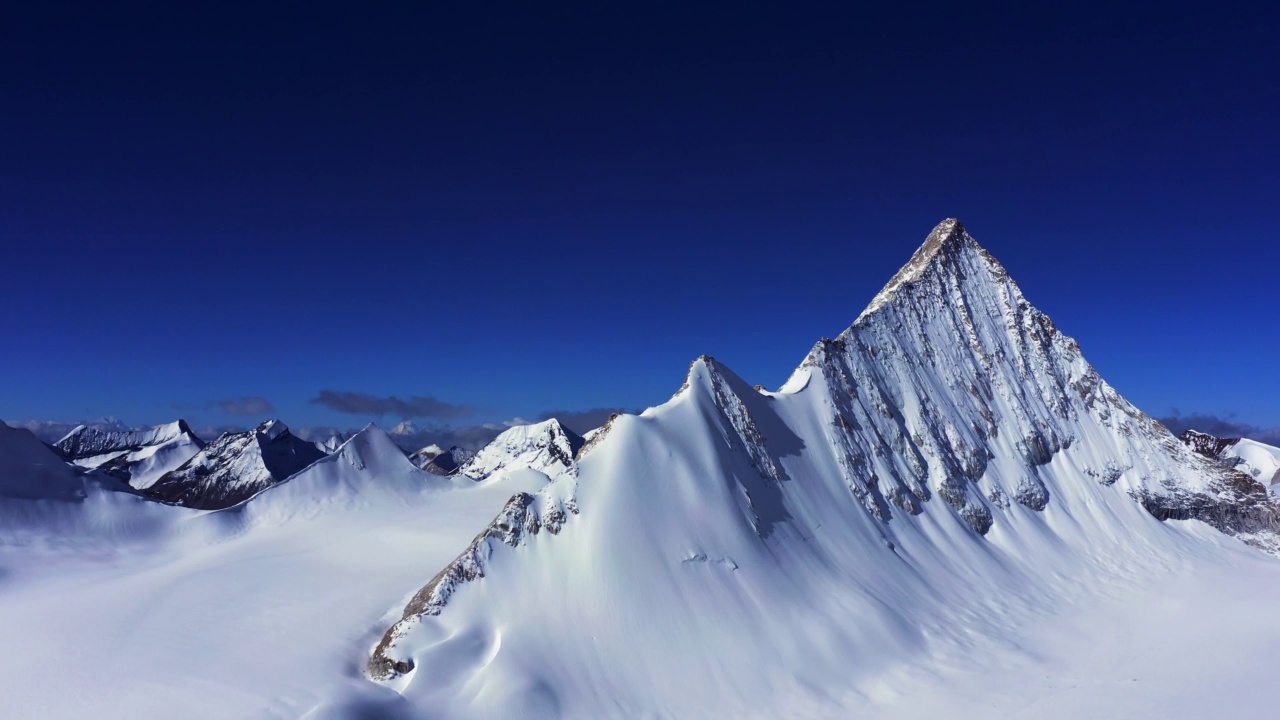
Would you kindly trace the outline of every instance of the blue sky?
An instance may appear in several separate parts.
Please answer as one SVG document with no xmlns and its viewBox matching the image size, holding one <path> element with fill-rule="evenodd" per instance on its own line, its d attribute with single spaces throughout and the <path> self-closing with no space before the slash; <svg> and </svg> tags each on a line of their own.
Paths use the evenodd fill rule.
<svg viewBox="0 0 1280 720">
<path fill-rule="evenodd" d="M 1275 12 L 1218 3 L 1203 8 L 1079 6 L 1064 10 L 795 8 L 790 6 L 630 4 L 538 14 L 512 7 L 378 11 L 316 4 L 290 10 L 248 7 L 18 8 L 0 32 L 0 244 L 0 418 L 75 420 L 115 414 L 136 425 L 184 416 L 201 425 L 252 422 L 227 401 L 262 397 L 292 425 L 351 426 L 420 411 L 419 423 L 477 423 L 597 407 L 645 407 L 669 398 L 695 355 L 713 353 L 750 381 L 778 386 L 817 339 L 844 329 L 940 219 L 957 215 L 1121 392 L 1152 414 L 1208 412 L 1261 426 L 1280 426 L 1276 285 L 1280 94 L 1274 76 Z M 314 403 L 324 390 L 406 400 L 382 418 Z"/>
</svg>

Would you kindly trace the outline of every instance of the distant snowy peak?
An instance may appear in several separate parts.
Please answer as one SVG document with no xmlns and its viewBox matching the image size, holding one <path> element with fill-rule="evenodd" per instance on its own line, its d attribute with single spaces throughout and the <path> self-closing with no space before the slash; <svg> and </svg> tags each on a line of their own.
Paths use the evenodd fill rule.
<svg viewBox="0 0 1280 720">
<path fill-rule="evenodd" d="M 483 479 L 503 470 L 521 468 L 531 468 L 554 478 L 570 470 L 574 465 L 574 458 L 583 445 L 583 439 L 553 418 L 539 423 L 512 427 L 502 433 L 463 464 L 459 470 L 462 475 L 477 480 Z"/>
<path fill-rule="evenodd" d="M 1197 431 L 1193 429 L 1189 429 L 1178 438 L 1196 452 L 1206 457 L 1217 459 L 1221 457 L 1223 452 L 1239 442 L 1241 438 L 1221 438 L 1210 434 Z"/>
<path fill-rule="evenodd" d="M 456 446 L 452 446 L 446 450 L 437 445 L 431 444 L 408 455 L 410 461 L 418 468 L 437 475 L 452 475 L 457 473 L 462 466 L 473 458 L 476 453 Z"/>
<path fill-rule="evenodd" d="M 219 509 L 237 504 L 298 472 L 326 454 L 313 444 L 295 437 L 282 422 L 272 419 L 252 430 L 236 433 L 226 433 L 205 447 L 180 467 L 161 476 L 145 490 L 150 497 L 171 503 L 199 509 Z"/>
<path fill-rule="evenodd" d="M 80 425 L 53 446 L 68 459 L 81 467 L 100 470 L 137 488 L 146 488 L 162 475 L 179 467 L 204 447 L 205 443 L 195 435 L 184 420 L 177 421 L 149 428 L 130 430 L 111 427 Z"/>
<path fill-rule="evenodd" d="M 1274 485 L 1280 482 L 1280 448 L 1246 438 L 1222 438 L 1193 430 L 1187 430 L 1180 436 L 1180 440 L 1199 454 L 1219 461 L 1267 485 Z"/>
<path fill-rule="evenodd" d="M 343 433 L 337 433 L 322 441 L 313 441 L 313 444 L 320 450 L 326 454 L 331 454 L 337 451 L 339 447 L 349 439 L 350 435 Z"/>
<path fill-rule="evenodd" d="M 162 444 L 181 436 L 186 436 L 203 445 L 183 419 L 149 428 L 133 430 L 107 428 L 85 425 L 78 426 L 53 445 L 69 459 L 74 461 L 115 452 L 129 451 Z"/>
</svg>

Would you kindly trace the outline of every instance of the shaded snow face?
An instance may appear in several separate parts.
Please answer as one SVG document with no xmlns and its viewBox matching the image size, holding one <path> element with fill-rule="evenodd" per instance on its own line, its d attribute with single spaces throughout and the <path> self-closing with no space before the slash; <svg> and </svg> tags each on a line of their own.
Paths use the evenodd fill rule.
<svg viewBox="0 0 1280 720">
<path fill-rule="evenodd" d="M 538 493 L 515 496 L 460 557 L 427 581 L 377 645 L 369 673 L 413 701 L 450 717 L 634 715 L 656 706 L 673 717 L 752 709 L 752 698 L 816 698 L 797 688 L 845 688 L 889 667 L 924 656 L 962 656 L 972 639 L 1050 608 L 1073 588 L 1109 582 L 1158 557 L 1177 557 L 1192 541 L 1160 520 L 1199 520 L 1257 546 L 1275 549 L 1278 510 L 1264 489 L 1245 475 L 1199 456 L 1118 395 L 1085 360 L 1078 345 L 1027 302 L 1006 271 L 953 220 L 940 226 L 846 332 L 817 344 L 778 393 L 755 389 L 713 358 L 695 360 L 684 387 L 667 403 L 637 416 L 620 415 L 579 451 L 571 468 Z M 513 435 L 509 443 L 490 445 L 462 470 L 482 475 L 495 459 L 542 453 L 543 463 L 558 465 L 557 442 Z"/>
</svg>

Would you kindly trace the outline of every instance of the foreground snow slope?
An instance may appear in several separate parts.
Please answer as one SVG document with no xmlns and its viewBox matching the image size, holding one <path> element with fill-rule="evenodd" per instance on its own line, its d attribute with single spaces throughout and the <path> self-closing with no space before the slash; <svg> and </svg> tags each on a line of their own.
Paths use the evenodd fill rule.
<svg viewBox="0 0 1280 720">
<path fill-rule="evenodd" d="M 847 716 L 883 697 L 901 697 L 915 675 L 963 667 L 974 658 L 998 658 L 1068 609 L 1154 582 L 1198 556 L 1234 561 L 1253 552 L 1218 532 L 1274 548 L 1278 510 L 1260 484 L 1196 454 L 1119 396 L 1084 360 L 1077 345 L 1028 304 L 1003 269 L 953 221 L 943 223 L 845 334 L 817 345 L 778 394 L 757 391 L 713 358 L 698 359 L 674 399 L 641 415 L 618 417 L 581 452 L 578 466 L 535 495 L 517 495 L 456 561 L 429 578 L 377 645 L 370 674 L 426 713 L 446 717 L 600 717 Z"/>
<path fill-rule="evenodd" d="M 386 610 L 420 574 L 447 562 L 515 491 L 537 491 L 549 478 L 527 469 L 478 483 L 435 476 L 415 468 L 385 434 L 373 426 L 353 436 L 334 453 L 233 509 L 209 512 L 159 504 L 135 494 L 94 490 L 92 478 L 74 471 L 28 433 L 0 426 L 0 530 L 0 692 L 6 717 L 75 718 L 297 718 L 334 695 L 396 706 L 394 693 L 380 690 L 361 677 L 359 660 L 385 624 Z M 140 542 L 118 536 L 118 526 L 150 521 L 153 531 Z M 8 532 L 14 515 L 33 520 L 23 533 Z M 78 531 L 83 542 L 61 537 L 70 528 Z"/>
</svg>

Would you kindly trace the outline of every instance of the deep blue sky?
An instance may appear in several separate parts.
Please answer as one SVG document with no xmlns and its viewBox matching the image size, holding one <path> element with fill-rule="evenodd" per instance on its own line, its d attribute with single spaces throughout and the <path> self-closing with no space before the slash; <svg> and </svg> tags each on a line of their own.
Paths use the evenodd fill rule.
<svg viewBox="0 0 1280 720">
<path fill-rule="evenodd" d="M 140 425 L 183 415 L 203 424 L 246 422 L 216 406 L 228 398 L 265 397 L 290 424 L 356 425 L 365 420 L 309 402 L 322 390 L 425 397 L 476 408 L 474 415 L 421 422 L 465 423 L 600 406 L 644 407 L 667 399 L 696 354 L 713 353 L 750 381 L 778 386 L 818 337 L 840 333 L 942 217 L 958 216 L 1122 393 L 1152 413 L 1211 411 L 1261 425 L 1280 425 L 1277 212 L 1280 195 L 1280 22 L 1257 6 L 1155 4 L 1041 9 L 882 6 L 604 3 L 555 12 L 532 5 L 410 3 L 398 10 L 312 4 L 119 7 L 27 4 L 0 15 L 0 417 L 73 420 L 111 414 Z"/>
</svg>

